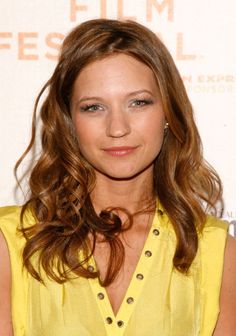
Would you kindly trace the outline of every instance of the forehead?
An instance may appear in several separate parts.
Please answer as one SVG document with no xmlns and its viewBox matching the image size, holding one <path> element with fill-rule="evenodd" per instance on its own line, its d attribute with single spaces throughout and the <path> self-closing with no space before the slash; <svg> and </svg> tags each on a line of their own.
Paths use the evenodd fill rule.
<svg viewBox="0 0 236 336">
<path fill-rule="evenodd" d="M 79 89 L 83 91 L 89 90 L 90 91 L 94 89 L 101 91 L 104 89 L 108 90 L 115 89 L 122 89 L 127 90 L 128 86 L 133 90 L 138 90 L 142 88 L 146 88 L 154 90 L 157 90 L 157 84 L 155 76 L 151 68 L 139 60 L 129 55 L 119 53 L 94 61 L 83 68 L 79 74 L 74 84 L 74 89 Z"/>
</svg>

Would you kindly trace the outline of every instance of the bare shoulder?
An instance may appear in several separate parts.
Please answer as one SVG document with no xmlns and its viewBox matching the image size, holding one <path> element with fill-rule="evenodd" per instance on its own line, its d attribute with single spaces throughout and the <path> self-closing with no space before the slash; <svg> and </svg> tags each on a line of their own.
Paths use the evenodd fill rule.
<svg viewBox="0 0 236 336">
<path fill-rule="evenodd" d="M 236 321 L 235 317 L 236 311 L 236 239 L 229 235 L 228 235 L 226 243 L 225 252 L 223 273 L 222 284 L 221 288 L 220 301 L 220 312 L 219 317 L 214 334 L 214 336 L 221 336 L 223 335 L 232 336 L 236 335 Z"/>
<path fill-rule="evenodd" d="M 11 314 L 11 278 L 10 259 L 7 244 L 0 229 L 0 335 L 5 336 L 9 336 L 13 335 L 12 327 Z"/>
</svg>

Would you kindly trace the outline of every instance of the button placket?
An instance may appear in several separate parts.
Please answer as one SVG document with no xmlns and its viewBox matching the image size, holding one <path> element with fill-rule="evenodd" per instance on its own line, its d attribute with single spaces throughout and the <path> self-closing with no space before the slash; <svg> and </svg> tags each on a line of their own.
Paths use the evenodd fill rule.
<svg viewBox="0 0 236 336">
<path fill-rule="evenodd" d="M 117 335 L 123 335 L 130 318 L 138 300 L 140 294 L 147 278 L 153 261 L 155 257 L 158 247 L 157 241 L 160 234 L 159 225 L 159 219 L 160 213 L 156 212 L 153 222 L 152 226 L 149 233 L 139 260 L 129 286 L 127 290 L 127 294 L 122 303 L 117 315 L 115 316 L 112 309 L 111 304 L 107 295 L 103 288 L 100 285 L 98 279 L 90 279 L 91 286 L 96 296 L 99 309 L 103 317 L 108 334 Z"/>
<path fill-rule="evenodd" d="M 131 281 L 129 288 L 128 288 L 126 297 L 122 304 L 117 316 L 117 319 L 124 322 L 124 328 L 126 327 L 138 301 L 139 296 L 142 292 L 142 289 L 145 284 L 146 280 L 150 271 L 156 254 L 158 250 L 158 240 L 160 233 L 159 219 L 158 218 L 160 214 L 156 212 L 153 222 L 152 226 L 149 233 L 142 252 L 134 274 Z"/>
<path fill-rule="evenodd" d="M 93 292 L 97 302 L 100 313 L 104 321 L 105 327 L 107 330 L 108 334 L 112 334 L 111 333 L 115 335 L 115 329 L 117 329 L 116 320 L 110 305 L 109 299 L 104 288 L 100 285 L 99 280 L 96 278 L 90 278 L 89 281 L 91 289 Z M 96 264 L 94 258 L 92 257 L 87 267 L 87 268 L 90 272 L 94 272 L 96 269 Z"/>
<path fill-rule="evenodd" d="M 118 329 L 116 318 L 110 305 L 109 299 L 105 290 L 99 283 L 98 279 L 96 278 L 94 279 L 89 279 L 91 289 L 93 292 L 97 302 L 98 308 L 100 312 L 100 314 L 104 322 L 104 325 L 106 329 L 108 334 L 116 335 L 116 329 Z"/>
</svg>

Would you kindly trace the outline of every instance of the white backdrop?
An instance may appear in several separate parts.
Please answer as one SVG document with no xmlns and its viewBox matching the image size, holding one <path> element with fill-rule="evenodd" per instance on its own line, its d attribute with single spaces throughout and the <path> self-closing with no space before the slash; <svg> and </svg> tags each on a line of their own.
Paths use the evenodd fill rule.
<svg viewBox="0 0 236 336">
<path fill-rule="evenodd" d="M 171 52 L 182 75 L 194 107 L 196 119 L 203 142 L 205 157 L 216 169 L 220 175 L 224 184 L 225 206 L 224 218 L 231 222 L 230 232 L 236 236 L 236 143 L 235 139 L 236 107 L 236 0 L 104 0 L 60 0 L 54 1 L 40 0 L 1 0 L 0 7 L 0 131 L 1 142 L 0 153 L 1 157 L 0 174 L 0 206 L 23 201 L 14 197 L 13 191 L 15 184 L 12 170 L 15 162 L 25 148 L 29 139 L 31 118 L 33 105 L 36 96 L 44 82 L 49 78 L 55 66 L 59 47 L 64 35 L 76 25 L 84 20 L 101 17 L 108 18 L 130 18 L 146 25 L 161 37 Z"/>
</svg>

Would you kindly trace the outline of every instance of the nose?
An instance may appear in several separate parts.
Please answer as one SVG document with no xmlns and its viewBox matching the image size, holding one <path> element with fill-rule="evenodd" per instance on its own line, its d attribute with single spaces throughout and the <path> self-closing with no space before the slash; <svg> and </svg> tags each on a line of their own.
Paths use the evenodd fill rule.
<svg viewBox="0 0 236 336">
<path fill-rule="evenodd" d="M 130 133 L 131 129 L 129 118 L 126 111 L 122 111 L 122 110 L 123 109 L 119 108 L 112 111 L 110 111 L 108 118 L 107 116 L 106 135 L 109 137 L 117 138 L 126 136 Z"/>
</svg>

